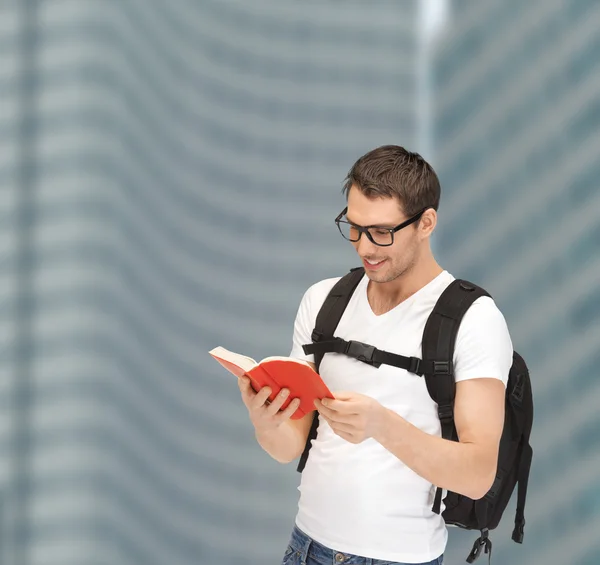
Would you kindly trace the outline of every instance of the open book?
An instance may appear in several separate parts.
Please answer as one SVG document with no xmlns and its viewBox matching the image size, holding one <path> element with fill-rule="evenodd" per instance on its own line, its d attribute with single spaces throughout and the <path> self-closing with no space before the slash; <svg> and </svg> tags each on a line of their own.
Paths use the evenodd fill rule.
<svg viewBox="0 0 600 565">
<path fill-rule="evenodd" d="M 300 398 L 300 405 L 291 418 L 298 419 L 315 410 L 314 399 L 335 398 L 321 378 L 306 361 L 287 357 L 268 357 L 259 362 L 249 357 L 232 352 L 222 347 L 216 347 L 209 352 L 222 366 L 238 377 L 246 376 L 250 378 L 253 389 L 257 391 L 267 385 L 272 389 L 268 400 L 272 401 L 282 388 L 286 388 L 291 392 L 281 409 L 285 409 L 294 398 Z"/>
</svg>

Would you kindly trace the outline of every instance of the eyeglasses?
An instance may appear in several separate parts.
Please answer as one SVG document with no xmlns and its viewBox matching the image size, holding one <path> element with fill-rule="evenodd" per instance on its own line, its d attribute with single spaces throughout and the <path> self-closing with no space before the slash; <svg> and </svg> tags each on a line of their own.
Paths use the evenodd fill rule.
<svg viewBox="0 0 600 565">
<path fill-rule="evenodd" d="M 394 240 L 394 233 L 418 221 L 429 207 L 423 209 L 417 214 L 393 228 L 389 228 L 378 226 L 358 226 L 342 219 L 347 212 L 347 206 L 338 216 L 335 220 L 335 222 L 342 236 L 349 241 L 354 242 L 358 242 L 363 232 L 365 233 L 369 240 L 377 246 L 389 246 L 393 244 Z"/>
</svg>

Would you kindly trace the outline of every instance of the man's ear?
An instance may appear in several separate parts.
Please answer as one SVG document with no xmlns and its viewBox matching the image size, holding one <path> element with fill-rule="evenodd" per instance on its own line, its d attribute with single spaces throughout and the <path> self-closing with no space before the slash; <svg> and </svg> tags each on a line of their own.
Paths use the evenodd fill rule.
<svg viewBox="0 0 600 565">
<path fill-rule="evenodd" d="M 420 219 L 418 226 L 419 235 L 423 238 L 429 237 L 435 229 L 437 222 L 437 212 L 432 208 L 430 208 L 425 211 Z"/>
</svg>

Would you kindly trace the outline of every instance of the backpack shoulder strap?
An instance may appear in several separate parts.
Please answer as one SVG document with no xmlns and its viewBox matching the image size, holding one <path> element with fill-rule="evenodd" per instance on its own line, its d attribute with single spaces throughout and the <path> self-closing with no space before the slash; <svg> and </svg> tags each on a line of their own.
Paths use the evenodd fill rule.
<svg viewBox="0 0 600 565">
<path fill-rule="evenodd" d="M 314 329 L 311 336 L 312 342 L 315 343 L 332 339 L 333 335 L 354 292 L 360 281 L 364 275 L 364 268 L 360 267 L 351 270 L 337 281 L 330 291 L 325 299 L 323 304 L 317 315 Z M 314 356 L 316 368 L 318 373 L 324 353 L 316 351 Z"/>
<path fill-rule="evenodd" d="M 489 295 L 485 290 L 467 281 L 456 279 L 447 287 L 438 300 L 429 317 L 424 330 L 422 345 L 422 369 L 430 397 L 437 403 L 443 439 L 457 440 L 454 421 L 455 379 L 453 361 L 456 339 L 461 322 L 465 314 L 470 307 L 478 298 Z M 439 513 L 441 505 L 441 498 L 442 490 L 438 488 L 436 494 L 433 511 Z"/>
<path fill-rule="evenodd" d="M 456 340 L 463 317 L 472 304 L 479 298 L 485 296 L 490 296 L 485 290 L 471 283 L 461 280 L 454 280 L 441 295 L 433 309 L 425 326 L 422 344 L 422 370 L 426 379 L 429 394 L 436 403 L 444 405 L 453 404 L 455 387 L 453 359 Z"/>
<path fill-rule="evenodd" d="M 358 267 L 352 269 L 337 281 L 328 294 L 316 318 L 315 327 L 312 333 L 311 338 L 314 343 L 331 339 L 348 304 L 353 293 L 364 275 L 364 267 Z M 302 472 L 305 466 L 312 443 L 312 440 L 316 438 L 318 425 L 318 412 L 315 412 L 304 450 L 297 467 L 297 472 Z M 314 355 L 316 370 L 319 371 L 324 352 L 315 351 Z"/>
</svg>

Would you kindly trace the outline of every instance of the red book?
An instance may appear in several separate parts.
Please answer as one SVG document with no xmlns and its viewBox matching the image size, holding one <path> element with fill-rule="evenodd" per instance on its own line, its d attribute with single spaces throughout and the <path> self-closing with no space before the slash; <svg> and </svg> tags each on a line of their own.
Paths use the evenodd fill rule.
<svg viewBox="0 0 600 565">
<path fill-rule="evenodd" d="M 315 410 L 314 399 L 335 398 L 321 378 L 306 361 L 287 357 L 268 357 L 259 362 L 249 357 L 232 352 L 222 347 L 216 347 L 209 352 L 222 366 L 238 377 L 246 376 L 250 378 L 253 389 L 258 391 L 265 386 L 269 386 L 272 390 L 268 401 L 272 401 L 282 388 L 286 388 L 291 392 L 281 408 L 283 411 L 294 398 L 300 398 L 300 405 L 291 418 L 298 419 Z"/>
</svg>

